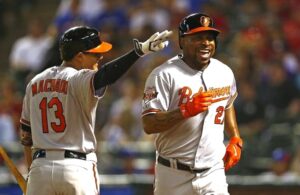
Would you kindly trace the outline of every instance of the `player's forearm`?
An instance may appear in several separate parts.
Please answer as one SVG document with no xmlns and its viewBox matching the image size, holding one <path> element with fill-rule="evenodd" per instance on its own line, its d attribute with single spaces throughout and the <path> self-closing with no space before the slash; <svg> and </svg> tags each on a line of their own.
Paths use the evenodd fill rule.
<svg viewBox="0 0 300 195">
<path fill-rule="evenodd" d="M 236 136 L 236 137 L 240 137 L 240 133 L 239 132 L 237 123 L 236 118 L 234 106 L 229 107 L 231 108 L 226 109 L 225 114 L 225 131 L 229 138 Z"/>
<path fill-rule="evenodd" d="M 24 152 L 25 162 L 26 160 L 28 171 L 30 167 L 32 162 L 32 153 L 31 148 L 33 144 L 31 132 L 31 127 L 27 125 L 21 123 L 20 134 L 21 135 L 20 139 L 22 146 L 23 144 L 24 150 Z"/>
<path fill-rule="evenodd" d="M 134 50 L 132 50 L 124 55 L 112 61 L 105 64 L 99 69 L 95 75 L 93 83 L 96 90 L 111 84 L 118 80 L 121 76 L 125 74 L 130 67 L 139 59 L 139 57 Z"/>
<path fill-rule="evenodd" d="M 32 162 L 32 154 L 31 147 L 27 146 L 24 146 L 24 153 L 26 164 L 28 169 L 28 171 L 30 167 Z"/>
<path fill-rule="evenodd" d="M 176 110 L 168 112 L 159 112 L 154 114 L 150 114 L 143 117 L 142 120 L 144 128 L 144 130 L 147 134 L 151 134 L 163 132 L 168 130 L 180 122 L 184 119 L 179 109 L 176 109 Z"/>
</svg>

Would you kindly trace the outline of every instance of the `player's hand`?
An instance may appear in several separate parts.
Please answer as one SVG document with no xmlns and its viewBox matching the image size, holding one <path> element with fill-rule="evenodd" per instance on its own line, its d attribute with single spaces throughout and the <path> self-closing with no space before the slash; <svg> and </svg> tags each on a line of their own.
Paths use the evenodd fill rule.
<svg viewBox="0 0 300 195">
<path fill-rule="evenodd" d="M 208 92 L 203 92 L 195 94 L 191 100 L 184 104 L 180 105 L 180 110 L 184 118 L 186 118 L 194 116 L 204 111 L 206 111 L 208 110 L 208 106 L 210 106 L 212 102 L 212 94 Z"/>
<path fill-rule="evenodd" d="M 153 52 L 159 51 L 166 47 L 168 44 L 168 39 L 173 32 L 171 31 L 166 30 L 162 32 L 157 32 L 152 35 L 149 39 L 144 42 L 141 42 L 136 39 L 133 39 L 134 44 L 134 48 L 136 52 L 139 56 L 143 56 Z"/>
<path fill-rule="evenodd" d="M 223 159 L 226 172 L 227 171 L 232 167 L 238 163 L 240 159 L 241 155 L 241 153 L 243 142 L 241 138 L 236 136 L 231 138 L 227 147 L 226 148 L 226 152 L 224 157 Z"/>
</svg>

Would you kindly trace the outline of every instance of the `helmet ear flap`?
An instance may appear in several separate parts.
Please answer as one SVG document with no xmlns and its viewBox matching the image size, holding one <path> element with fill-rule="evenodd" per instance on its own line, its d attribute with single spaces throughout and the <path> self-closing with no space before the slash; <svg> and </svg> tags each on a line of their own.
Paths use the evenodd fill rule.
<svg viewBox="0 0 300 195">
<path fill-rule="evenodd" d="M 181 42 L 181 37 L 185 36 L 184 35 L 184 31 L 185 33 L 188 29 L 188 24 L 186 22 L 186 18 L 184 18 L 180 24 L 178 30 L 178 41 L 180 49 L 182 49 Z"/>
<path fill-rule="evenodd" d="M 178 32 L 178 42 L 180 49 L 182 49 L 181 42 L 181 37 L 183 37 L 183 36 L 180 30 Z"/>
<path fill-rule="evenodd" d="M 183 36 L 183 35 L 188 29 L 188 24 L 186 22 L 186 18 L 184 18 L 180 24 L 179 27 L 179 36 Z"/>
</svg>

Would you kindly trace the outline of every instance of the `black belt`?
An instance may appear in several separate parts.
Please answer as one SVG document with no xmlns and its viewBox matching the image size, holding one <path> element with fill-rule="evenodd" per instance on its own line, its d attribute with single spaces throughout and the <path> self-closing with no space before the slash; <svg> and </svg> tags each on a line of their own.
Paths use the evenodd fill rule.
<svg viewBox="0 0 300 195">
<path fill-rule="evenodd" d="M 64 157 L 67 158 L 72 158 L 77 159 L 86 160 L 86 154 L 84 153 L 74 151 L 66 150 L 64 152 Z M 41 150 L 37 150 L 34 154 L 33 156 L 33 160 L 37 158 L 45 158 L 46 156 L 46 150 L 42 149 Z"/>
<path fill-rule="evenodd" d="M 181 163 L 177 161 L 176 160 L 176 165 L 178 170 L 182 170 L 187 171 L 194 173 L 201 173 L 209 169 L 210 168 L 200 169 L 193 169 L 189 166 L 185 164 Z M 168 167 L 171 167 L 171 164 L 170 160 L 168 160 L 160 156 L 159 155 L 157 161 L 161 164 Z"/>
</svg>

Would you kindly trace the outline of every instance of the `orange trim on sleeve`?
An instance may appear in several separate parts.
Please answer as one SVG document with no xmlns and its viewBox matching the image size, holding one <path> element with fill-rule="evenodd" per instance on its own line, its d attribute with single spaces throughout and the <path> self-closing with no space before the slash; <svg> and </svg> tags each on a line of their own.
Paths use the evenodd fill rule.
<svg viewBox="0 0 300 195">
<path fill-rule="evenodd" d="M 238 94 L 239 93 L 235 93 L 230 99 L 225 109 L 226 109 L 230 108 L 233 104 L 234 100 L 235 100 Z"/>
<path fill-rule="evenodd" d="M 142 112 L 142 116 L 153 113 L 156 113 L 162 111 L 159 109 L 147 109 L 149 110 L 144 110 L 146 111 Z"/>
</svg>

